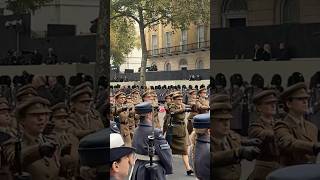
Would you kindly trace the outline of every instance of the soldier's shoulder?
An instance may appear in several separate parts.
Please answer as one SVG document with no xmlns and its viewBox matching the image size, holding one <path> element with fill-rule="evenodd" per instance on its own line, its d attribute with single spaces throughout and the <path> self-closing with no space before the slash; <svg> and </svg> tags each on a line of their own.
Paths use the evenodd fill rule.
<svg viewBox="0 0 320 180">
<path fill-rule="evenodd" d="M 289 128 L 290 126 L 290 124 L 283 119 L 276 121 L 274 127 L 276 129 L 280 128 L 285 127 Z"/>
<path fill-rule="evenodd" d="M 154 134 L 156 139 L 164 139 L 165 138 L 161 129 L 157 128 L 154 129 Z"/>
<path fill-rule="evenodd" d="M 241 136 L 237 133 L 231 130 L 230 131 L 228 135 L 228 137 L 232 139 L 232 140 L 241 141 Z"/>
</svg>

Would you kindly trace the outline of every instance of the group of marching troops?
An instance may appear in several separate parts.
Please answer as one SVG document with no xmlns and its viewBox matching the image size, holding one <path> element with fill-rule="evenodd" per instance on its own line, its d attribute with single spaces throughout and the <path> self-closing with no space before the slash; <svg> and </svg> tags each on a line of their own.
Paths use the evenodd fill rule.
<svg viewBox="0 0 320 180">
<path fill-rule="evenodd" d="M 308 119 L 310 97 L 309 88 L 305 83 L 300 80 L 289 84 L 287 88 L 280 92 L 273 88 L 262 88 L 256 91 L 252 96 L 251 101 L 254 107 L 254 116 L 252 116 L 247 130 L 247 136 L 242 136 L 238 133 L 232 130 L 232 121 L 239 121 L 233 112 L 237 105 L 233 103 L 232 96 L 224 91 L 217 92 L 213 94 L 210 102 L 212 123 L 211 140 L 211 178 L 218 180 L 239 180 L 243 169 L 241 169 L 241 161 L 245 159 L 250 161 L 256 160 L 253 172 L 249 175 L 248 179 L 258 180 L 273 179 L 281 179 L 289 173 L 284 173 L 280 175 L 275 170 L 294 165 L 316 163 L 316 157 L 320 151 L 318 139 L 318 128 L 312 123 Z M 277 116 L 279 104 L 282 104 L 283 116 Z M 308 174 L 306 174 L 303 179 L 307 179 Z"/>
<path fill-rule="evenodd" d="M 105 120 L 100 117 L 107 117 L 107 90 L 104 90 L 104 97 L 103 114 L 97 111 L 94 101 L 94 94 L 93 85 L 89 82 L 83 82 L 73 87 L 68 98 L 63 101 L 52 104 L 41 92 L 47 90 L 45 77 L 36 75 L 30 84 L 27 84 L 19 88 L 15 94 L 16 101 L 14 106 L 10 104 L 5 96 L 0 97 L 0 179 L 6 180 L 17 179 L 48 180 L 85 180 L 93 178 L 88 169 L 80 165 L 78 149 L 80 140 L 84 137 L 90 134 L 98 131 L 104 128 Z"/>
<path fill-rule="evenodd" d="M 159 102 L 156 91 L 152 89 L 140 89 L 136 88 L 129 91 L 120 88 L 118 92 L 110 95 L 111 109 L 110 120 L 110 126 L 112 130 L 112 124 L 116 126 L 119 130 L 125 145 L 135 149 L 136 162 L 131 175 L 131 180 L 144 180 L 156 178 L 159 179 L 166 179 L 166 174 L 173 174 L 172 154 L 181 155 L 187 175 L 195 174 L 199 179 L 208 178 L 210 174 L 210 122 L 208 92 L 203 86 L 200 90 L 190 89 L 187 91 L 188 103 L 184 105 L 183 100 L 184 94 L 180 90 L 168 91 L 165 97 L 165 101 L 163 104 Z M 147 147 L 150 140 L 150 135 L 153 135 L 154 155 L 151 161 L 154 161 L 157 167 L 151 174 L 146 165 L 150 163 L 150 152 Z M 164 107 L 165 114 L 162 122 L 160 120 L 159 111 Z M 191 158 L 193 163 L 190 163 L 189 158 Z M 190 144 L 192 148 L 189 149 Z"/>
</svg>

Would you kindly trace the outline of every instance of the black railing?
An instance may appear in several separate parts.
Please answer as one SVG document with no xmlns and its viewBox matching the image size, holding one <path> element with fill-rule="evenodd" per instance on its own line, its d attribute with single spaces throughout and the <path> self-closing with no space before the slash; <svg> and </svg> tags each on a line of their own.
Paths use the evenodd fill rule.
<svg viewBox="0 0 320 180">
<path fill-rule="evenodd" d="M 206 51 L 210 49 L 210 41 L 202 41 L 204 42 L 200 42 L 189 44 L 182 44 L 184 45 L 170 47 L 157 49 L 150 50 L 146 51 L 148 52 L 148 58 L 155 57 L 169 56 L 183 54 L 192 53 L 200 51 Z"/>
</svg>

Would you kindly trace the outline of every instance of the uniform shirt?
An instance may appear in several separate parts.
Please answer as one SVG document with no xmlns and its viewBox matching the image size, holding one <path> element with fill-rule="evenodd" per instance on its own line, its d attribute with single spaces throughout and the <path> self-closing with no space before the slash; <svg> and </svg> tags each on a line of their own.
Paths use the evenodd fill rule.
<svg viewBox="0 0 320 180">
<path fill-rule="evenodd" d="M 276 122 L 275 127 L 275 135 L 277 144 L 280 150 L 280 164 L 283 166 L 295 165 L 299 164 L 303 164 L 311 162 L 311 163 L 315 161 L 315 158 L 313 150 L 313 146 L 318 140 L 318 130 L 316 126 L 309 122 L 303 119 L 303 126 L 309 131 L 304 131 L 299 123 L 298 119 L 293 116 L 288 114 L 283 120 Z"/>
<path fill-rule="evenodd" d="M 162 134 L 161 130 L 160 130 L 156 128 L 154 130 L 155 138 L 154 142 L 155 148 L 155 154 L 159 157 L 160 161 L 155 162 L 158 166 L 155 173 L 159 180 L 165 180 L 166 178 L 166 174 L 172 174 L 172 167 L 173 169 L 172 163 L 173 159 L 172 158 L 172 153 L 169 145 Z M 148 140 L 148 136 L 152 134 L 152 127 L 151 125 L 140 122 L 138 126 L 135 130 L 135 132 L 133 138 L 132 145 L 136 150 L 135 152 L 138 154 L 147 156 L 148 154 L 147 146 Z M 148 180 L 146 176 L 147 172 L 147 170 L 145 166 L 148 162 L 149 161 L 137 160 L 134 167 L 132 176 L 132 180 Z"/>
<path fill-rule="evenodd" d="M 39 150 L 39 144 L 43 142 L 48 141 L 48 139 L 44 137 L 40 134 L 38 137 L 34 137 L 25 132 L 24 132 L 22 140 L 22 153 L 23 167 L 26 171 L 27 172 L 31 174 L 32 178 L 32 180 L 54 180 L 58 179 L 59 175 L 59 171 L 60 165 L 59 161 L 59 157 L 56 152 L 52 158 L 44 157 L 40 157 Z"/>
<path fill-rule="evenodd" d="M 82 115 L 76 112 L 72 112 L 68 118 L 68 121 L 71 125 L 71 131 L 80 139 L 86 135 L 103 128 L 104 127 L 102 122 L 99 116 L 95 116 L 93 113 L 89 113 L 85 115 Z"/>
<path fill-rule="evenodd" d="M 212 139 L 210 144 L 212 152 L 211 153 L 211 165 L 213 172 L 212 170 L 211 176 L 215 180 L 239 180 L 240 178 L 241 172 L 241 168 L 239 156 L 239 150 L 241 143 L 241 136 L 236 133 L 232 131 L 230 131 L 230 132 L 226 137 L 227 143 L 229 144 L 230 148 L 231 149 L 225 148 L 222 142 L 224 142 L 223 141 L 214 137 L 210 138 Z"/>
</svg>

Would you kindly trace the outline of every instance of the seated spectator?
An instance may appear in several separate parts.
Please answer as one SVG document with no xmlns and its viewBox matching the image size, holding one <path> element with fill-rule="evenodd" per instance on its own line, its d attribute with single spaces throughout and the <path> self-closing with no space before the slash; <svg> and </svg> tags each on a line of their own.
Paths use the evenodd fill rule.
<svg viewBox="0 0 320 180">
<path fill-rule="evenodd" d="M 272 57 L 271 49 L 270 44 L 264 44 L 263 53 L 263 60 L 266 61 L 270 61 Z"/>
<path fill-rule="evenodd" d="M 253 59 L 254 61 L 258 61 L 263 59 L 263 50 L 260 46 L 259 44 L 255 44 L 254 51 L 254 55 Z"/>
<path fill-rule="evenodd" d="M 280 43 L 279 48 L 279 53 L 277 59 L 278 60 L 289 60 L 290 58 L 289 51 L 287 47 L 286 48 L 285 43 Z"/>
</svg>

